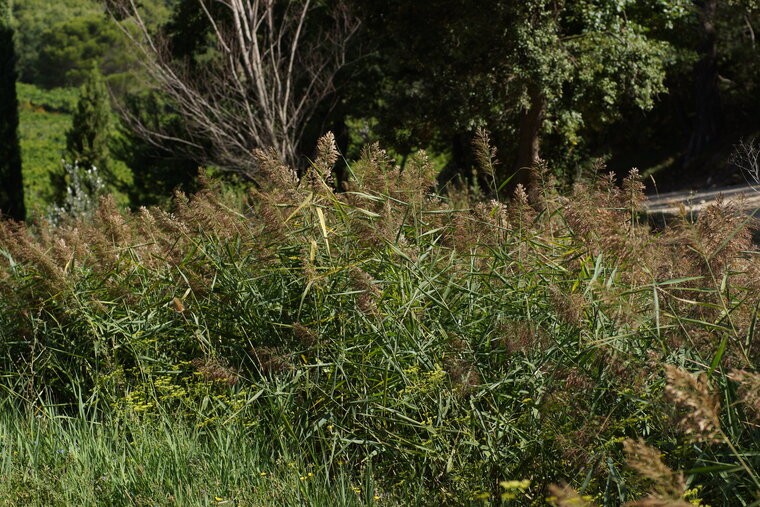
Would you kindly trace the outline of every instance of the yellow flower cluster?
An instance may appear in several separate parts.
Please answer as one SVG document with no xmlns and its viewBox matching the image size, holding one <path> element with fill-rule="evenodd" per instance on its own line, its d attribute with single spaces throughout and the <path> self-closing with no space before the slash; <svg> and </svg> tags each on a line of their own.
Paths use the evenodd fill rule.
<svg viewBox="0 0 760 507">
<path fill-rule="evenodd" d="M 429 394 L 434 392 L 442 386 L 443 382 L 447 375 L 446 371 L 438 364 L 433 370 L 420 372 L 420 367 L 416 365 L 402 371 L 408 374 L 410 384 L 399 392 L 399 394 L 412 396 Z"/>
</svg>

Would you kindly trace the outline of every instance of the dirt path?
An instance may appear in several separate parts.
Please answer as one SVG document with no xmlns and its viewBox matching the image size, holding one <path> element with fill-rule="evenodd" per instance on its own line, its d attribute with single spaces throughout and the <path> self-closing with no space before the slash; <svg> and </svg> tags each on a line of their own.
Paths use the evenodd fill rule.
<svg viewBox="0 0 760 507">
<path fill-rule="evenodd" d="M 754 187 L 748 184 L 701 191 L 686 192 L 682 191 L 655 195 L 648 195 L 645 207 L 650 215 L 674 215 L 679 213 L 679 204 L 683 204 L 687 212 L 697 214 L 703 209 L 717 200 L 721 194 L 726 201 L 734 201 L 741 204 L 742 209 L 746 210 L 749 214 L 760 216 L 760 187 Z M 743 202 L 740 197 L 744 197 Z"/>
</svg>

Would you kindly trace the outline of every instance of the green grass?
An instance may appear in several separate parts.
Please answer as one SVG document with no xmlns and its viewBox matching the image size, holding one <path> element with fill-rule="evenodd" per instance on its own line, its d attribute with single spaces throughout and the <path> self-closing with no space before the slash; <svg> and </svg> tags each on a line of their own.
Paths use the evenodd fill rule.
<svg viewBox="0 0 760 507">
<path fill-rule="evenodd" d="M 343 505 L 363 505 L 366 499 L 361 482 L 353 482 L 349 475 L 341 471 L 329 478 L 316 468 L 305 464 L 296 447 L 278 448 L 278 442 L 262 432 L 237 424 L 211 428 L 200 428 L 168 418 L 147 421 L 102 419 L 84 411 L 73 416 L 58 413 L 51 409 L 27 412 L 5 405 L 0 416 L 0 441 L 3 447 L 0 470 L 3 486 L 0 490 L 0 502 L 13 505 L 199 505 L 293 505 L 307 502 L 328 505 L 336 501 Z"/>
<path fill-rule="evenodd" d="M 214 503 L 216 497 L 237 504 L 544 505 L 564 482 L 596 504 L 615 505 L 644 498 L 745 506 L 757 501 L 760 437 L 757 427 L 757 309 L 760 304 L 759 268 L 744 217 L 727 205 L 714 206 L 696 222 L 658 233 L 639 222 L 639 181 L 634 173 L 620 189 L 602 176 L 562 198 L 547 184 L 537 212 L 519 193 L 508 205 L 473 200 L 464 188 L 442 197 L 426 195 L 434 172 L 423 154 L 412 158 L 400 175 L 384 152 L 370 146 L 352 166 L 351 192 L 335 194 L 326 186 L 331 154 L 322 154 L 298 186 L 277 161 L 261 159 L 267 185 L 252 191 L 244 204 L 213 187 L 190 198 L 178 196 L 169 212 L 156 209 L 126 214 L 107 201 L 92 219 L 51 226 L 41 221 L 28 230 L 0 227 L 0 360 L 4 384 L 19 409 L 4 411 L 1 495 L 43 503 Z M 634 446 L 640 438 L 656 451 Z"/>
</svg>

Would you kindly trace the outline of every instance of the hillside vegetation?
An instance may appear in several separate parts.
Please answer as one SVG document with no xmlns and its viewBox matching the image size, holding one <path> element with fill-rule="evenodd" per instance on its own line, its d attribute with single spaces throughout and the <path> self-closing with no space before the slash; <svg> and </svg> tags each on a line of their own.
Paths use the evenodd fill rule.
<svg viewBox="0 0 760 507">
<path fill-rule="evenodd" d="M 71 125 L 71 114 L 75 107 L 77 96 L 76 89 L 62 88 L 48 91 L 42 90 L 35 86 L 19 83 L 17 87 L 19 99 L 20 140 L 25 187 L 24 191 L 26 204 L 29 208 L 42 210 L 55 201 L 55 176 L 62 171 L 66 141 L 65 134 Z"/>
<path fill-rule="evenodd" d="M 521 186 L 510 203 L 480 201 L 477 189 L 451 188 L 445 196 L 429 195 L 434 173 L 424 152 L 410 158 L 402 172 L 377 145 L 366 147 L 360 159 L 348 165 L 352 175 L 345 193 L 331 190 L 331 170 L 338 157 L 332 136 L 323 137 L 313 164 L 301 178 L 265 151 L 256 151 L 265 184 L 243 195 L 211 181 L 196 195 L 177 194 L 171 207 L 121 211 L 106 197 L 93 217 L 74 217 L 54 227 L 45 222 L 0 225 L 0 341 L 4 387 L 9 395 L 1 416 L 0 498 L 18 504 L 259 505 L 440 505 L 444 504 L 573 505 L 749 505 L 760 492 L 760 377 L 754 369 L 760 357 L 756 326 L 760 294 L 760 264 L 751 240 L 749 219 L 724 202 L 712 206 L 694 223 L 677 219 L 661 232 L 640 221 L 642 183 L 634 170 L 619 187 L 601 168 L 566 197 L 557 195 L 547 169 L 543 171 L 540 201 L 532 208 Z M 485 181 L 493 174 L 492 152 L 482 134 L 477 149 Z"/>
</svg>

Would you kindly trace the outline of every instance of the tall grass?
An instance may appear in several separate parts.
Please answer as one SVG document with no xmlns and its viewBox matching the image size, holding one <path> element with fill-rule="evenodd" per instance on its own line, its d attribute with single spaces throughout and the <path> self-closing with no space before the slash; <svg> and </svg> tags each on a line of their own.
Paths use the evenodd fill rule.
<svg viewBox="0 0 760 507">
<path fill-rule="evenodd" d="M 6 405 L 0 417 L 0 439 L 4 449 L 0 470 L 3 482 L 0 498 L 7 505 L 208 505 L 212 504 L 295 505 L 302 503 L 356 505 L 365 504 L 361 480 L 341 471 L 329 478 L 316 467 L 308 465 L 293 446 L 239 424 L 210 427 L 200 427 L 167 417 L 151 420 L 132 418 L 121 420 L 93 414 L 84 409 L 80 413 L 65 415 L 49 408 L 27 412 Z"/>
<path fill-rule="evenodd" d="M 365 149 L 342 193 L 332 191 L 331 171 L 338 155 L 331 136 L 324 137 L 310 170 L 300 177 L 265 151 L 256 153 L 265 185 L 250 192 L 242 204 L 210 184 L 196 196 L 177 195 L 172 210 L 145 209 L 123 214 L 106 198 L 92 220 L 73 219 L 58 226 L 3 224 L 0 237 L 4 268 L 0 273 L 0 328 L 5 385 L 17 409 L 3 421 L 5 437 L 21 444 L 44 432 L 42 446 L 25 445 L 22 462 L 3 453 L 4 495 L 29 494 L 37 503 L 74 501 L 73 483 L 81 501 L 183 503 L 222 501 L 239 503 L 392 504 L 546 503 L 661 505 L 690 504 L 747 505 L 757 501 L 760 488 L 757 309 L 760 304 L 759 266 L 746 219 L 728 203 L 716 203 L 693 224 L 685 220 L 660 233 L 640 222 L 642 186 L 635 170 L 620 186 L 602 173 L 560 197 L 545 172 L 538 202 L 531 206 L 522 187 L 508 204 L 477 199 L 466 188 L 432 196 L 433 171 L 423 152 L 407 162 L 403 172 L 375 145 Z M 73 441 L 88 455 L 72 458 L 76 464 L 50 461 Z M 103 494 L 80 482 L 113 475 Z M 264 486 L 256 472 L 277 471 L 277 486 Z M 200 455 L 208 466 L 196 473 L 189 459 Z M 134 437 L 145 442 L 135 456 L 129 455 Z M 50 477 L 26 487 L 25 477 L 44 477 Z"/>
</svg>

